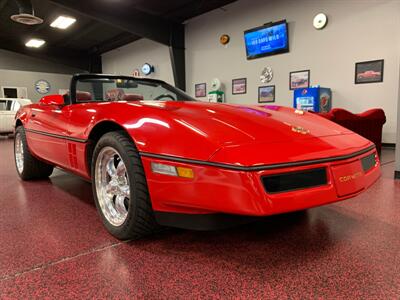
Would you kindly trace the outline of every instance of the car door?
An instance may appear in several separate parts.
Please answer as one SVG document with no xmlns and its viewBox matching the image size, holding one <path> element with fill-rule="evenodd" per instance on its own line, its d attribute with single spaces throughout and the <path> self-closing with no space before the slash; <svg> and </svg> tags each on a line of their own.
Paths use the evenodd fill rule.
<svg viewBox="0 0 400 300">
<path fill-rule="evenodd" d="M 65 168 L 69 168 L 67 138 L 68 137 L 67 130 L 70 110 L 69 110 L 68 106 L 64 106 L 38 103 L 40 104 L 32 106 L 31 115 L 26 126 L 28 145 L 32 152 L 39 157 L 58 166 Z"/>
</svg>

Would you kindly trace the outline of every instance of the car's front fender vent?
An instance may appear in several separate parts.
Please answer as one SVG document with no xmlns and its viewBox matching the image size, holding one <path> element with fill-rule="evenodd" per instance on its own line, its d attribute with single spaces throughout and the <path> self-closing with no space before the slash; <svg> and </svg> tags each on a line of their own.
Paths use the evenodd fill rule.
<svg viewBox="0 0 400 300">
<path fill-rule="evenodd" d="M 291 191 L 298 190 L 320 186 L 327 184 L 327 177 L 326 168 L 317 168 L 319 169 L 303 170 L 305 171 L 286 173 L 280 174 L 266 175 L 261 178 L 265 189 L 267 193 L 278 193 Z"/>
</svg>

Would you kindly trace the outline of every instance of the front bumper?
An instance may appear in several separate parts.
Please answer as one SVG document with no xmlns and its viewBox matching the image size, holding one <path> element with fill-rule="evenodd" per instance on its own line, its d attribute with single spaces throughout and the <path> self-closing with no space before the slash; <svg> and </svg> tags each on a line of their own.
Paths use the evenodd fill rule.
<svg viewBox="0 0 400 300">
<path fill-rule="evenodd" d="M 362 167 L 361 159 L 377 152 L 374 148 L 360 155 L 334 161 L 315 162 L 305 165 L 286 166 L 276 169 L 248 171 L 232 170 L 210 165 L 192 164 L 150 157 L 142 156 L 142 160 L 145 171 L 153 208 L 156 212 L 188 214 L 212 214 L 219 213 L 250 216 L 264 216 L 305 209 L 351 198 L 361 193 L 374 183 L 380 176 L 379 159 L 376 155 L 376 164 L 365 173 Z M 320 186 L 278 193 L 267 193 L 264 187 L 261 178 L 269 175 L 303 171 L 318 168 L 326 168 L 327 183 Z M 151 162 L 155 162 L 190 168 L 194 171 L 195 177 L 191 179 L 177 177 L 153 173 L 151 169 Z"/>
</svg>

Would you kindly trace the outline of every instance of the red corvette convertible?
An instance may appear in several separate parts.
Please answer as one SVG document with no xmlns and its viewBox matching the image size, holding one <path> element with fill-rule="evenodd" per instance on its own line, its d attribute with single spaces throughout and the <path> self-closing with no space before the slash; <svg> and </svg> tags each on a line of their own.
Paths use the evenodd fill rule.
<svg viewBox="0 0 400 300">
<path fill-rule="evenodd" d="M 380 177 L 380 163 L 373 143 L 350 131 L 314 114 L 278 106 L 236 105 L 200 102 L 162 81 L 110 75 L 81 74 L 73 76 L 68 96 L 54 95 L 43 97 L 39 103 L 21 108 L 17 114 L 15 126 L 15 161 L 18 174 L 24 180 L 42 179 L 51 175 L 54 167 L 58 167 L 92 181 L 95 203 L 105 225 L 111 234 L 121 239 L 137 238 L 152 232 L 162 225 L 196 229 L 208 229 L 234 223 L 239 220 L 305 209 L 353 197 L 365 190 Z"/>
</svg>

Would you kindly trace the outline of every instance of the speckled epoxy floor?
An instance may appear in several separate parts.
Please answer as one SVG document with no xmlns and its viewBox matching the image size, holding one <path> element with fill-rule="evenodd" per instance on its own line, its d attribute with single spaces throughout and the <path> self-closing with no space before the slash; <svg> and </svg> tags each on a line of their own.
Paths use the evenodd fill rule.
<svg viewBox="0 0 400 300">
<path fill-rule="evenodd" d="M 369 191 L 358 197 L 339 203 L 313 209 L 304 214 L 283 215 L 267 218 L 261 222 L 224 231 L 212 232 L 195 232 L 173 229 L 162 232 L 152 237 L 135 242 L 123 243 L 111 237 L 104 229 L 97 215 L 91 193 L 91 186 L 77 177 L 58 171 L 48 181 L 34 182 L 22 182 L 17 178 L 12 157 L 12 140 L 0 139 L 0 298 L 5 299 L 59 298 L 63 299 L 92 298 L 151 298 L 189 299 L 194 298 L 249 298 L 270 299 L 274 298 L 381 299 L 400 298 L 400 181 L 393 181 L 394 150 L 383 150 L 383 176 Z"/>
</svg>

